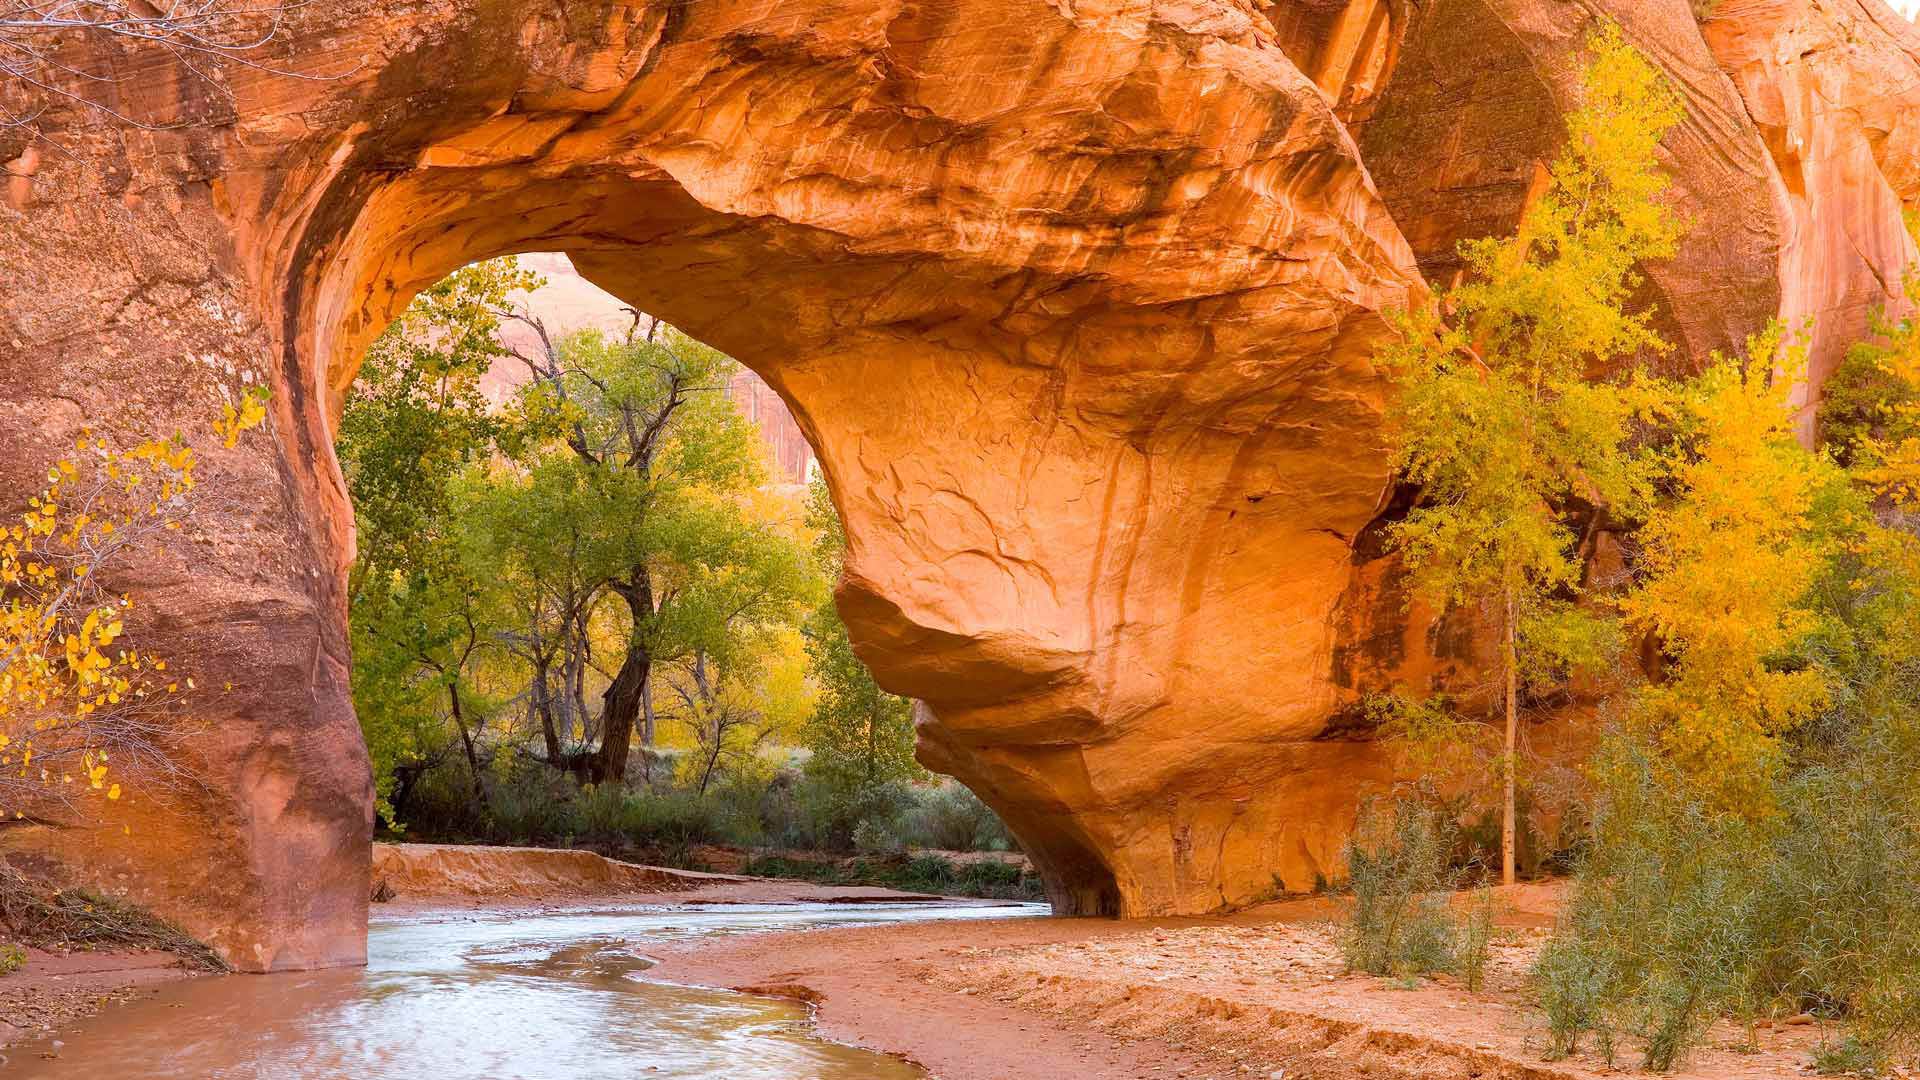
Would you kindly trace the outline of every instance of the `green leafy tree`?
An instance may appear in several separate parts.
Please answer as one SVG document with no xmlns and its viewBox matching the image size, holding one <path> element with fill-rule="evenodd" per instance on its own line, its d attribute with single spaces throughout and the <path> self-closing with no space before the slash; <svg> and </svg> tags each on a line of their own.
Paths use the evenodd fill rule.
<svg viewBox="0 0 1920 1080">
<path fill-rule="evenodd" d="M 913 758 L 914 736 L 911 700 L 883 691 L 854 652 L 845 626 L 830 597 L 816 608 L 807 625 L 807 651 L 820 696 L 805 729 L 805 742 L 812 753 L 809 768 L 842 788 L 866 787 L 922 777 L 926 774 Z M 808 520 L 816 531 L 814 554 L 823 576 L 837 582 L 842 574 L 847 540 L 824 480 L 815 479 L 809 490 Z"/>
<path fill-rule="evenodd" d="M 1398 387 L 1396 463 L 1403 477 L 1421 488 L 1421 501 L 1392 535 L 1420 590 L 1448 607 L 1479 605 L 1490 614 L 1498 635 L 1505 724 L 1502 805 L 1503 880 L 1515 879 L 1515 817 L 1520 686 L 1528 671 L 1548 671 L 1586 660 L 1604 635 L 1569 599 L 1582 585 L 1578 527 L 1593 514 L 1633 516 L 1650 495 L 1650 474 L 1630 445 L 1633 422 L 1646 401 L 1638 381 L 1607 377 L 1664 348 L 1645 315 L 1626 309 L 1641 280 L 1637 264 L 1672 255 L 1680 226 L 1659 199 L 1667 184 L 1655 157 L 1661 137 L 1683 116 L 1679 98 L 1652 66 L 1608 23 L 1593 35 L 1582 108 L 1569 117 L 1569 145 L 1550 171 L 1550 184 L 1523 217 L 1517 236 L 1470 241 L 1461 248 L 1468 272 L 1465 282 L 1403 316 L 1398 337 L 1378 357 Z"/>
<path fill-rule="evenodd" d="M 381 812 L 393 824 L 395 799 L 403 804 L 409 784 L 444 755 L 450 723 L 469 762 L 476 799 L 485 804 L 477 726 L 481 723 L 470 668 L 486 637 L 478 613 L 485 570 L 475 566 L 460 521 L 458 488 L 462 475 L 488 459 L 507 430 L 490 412 L 479 379 L 508 353 L 499 341 L 499 311 L 514 290 L 534 287 L 539 280 L 508 259 L 468 266 L 424 292 L 373 344 L 346 404 L 336 443 L 355 510 L 358 554 L 349 581 L 356 709 L 372 757 Z"/>
<path fill-rule="evenodd" d="M 569 763 L 582 778 L 596 784 L 624 779 L 636 730 L 643 745 L 654 741 L 656 677 L 661 665 L 697 658 L 724 673 L 775 629 L 796 623 L 818 586 L 792 528 L 753 509 L 765 472 L 758 435 L 724 395 L 735 365 L 731 359 L 661 323 L 618 340 L 589 330 L 554 345 L 536 320 L 528 319 L 544 345 L 536 355 L 522 356 L 534 378 L 520 402 L 520 416 L 545 441 L 527 460 L 521 494 L 529 520 L 551 520 L 568 536 L 565 548 L 548 543 L 550 536 L 522 530 L 520 564 L 572 562 L 554 573 L 568 583 L 584 583 L 589 595 L 615 597 L 625 616 L 618 657 L 594 722 L 599 744 Z M 539 517 L 542 506 L 566 506 L 565 515 Z M 586 634 L 589 620 L 574 618 L 571 633 Z"/>
</svg>

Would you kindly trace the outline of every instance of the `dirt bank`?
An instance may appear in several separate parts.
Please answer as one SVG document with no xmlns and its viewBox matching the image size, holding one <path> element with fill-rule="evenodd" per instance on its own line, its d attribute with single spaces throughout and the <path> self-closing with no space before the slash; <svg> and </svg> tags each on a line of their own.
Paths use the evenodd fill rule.
<svg viewBox="0 0 1920 1080">
<path fill-rule="evenodd" d="M 943 1080 L 1195 1078 L 1285 1077 L 1289 1080 L 1590 1080 L 1619 1074 L 1591 1055 L 1550 1064 L 1541 1057 L 1543 1027 L 1524 994 L 1524 982 L 1552 906 L 1552 891 L 1524 886 L 1507 897 L 1513 909 L 1494 948 L 1485 992 L 1469 993 L 1445 977 L 1409 984 L 1344 973 L 1322 900 L 1272 905 L 1233 917 L 1129 922 L 1045 919 L 901 926 L 706 940 L 664 956 L 654 978 L 797 996 L 814 1002 L 825 1035 L 912 1058 Z M 1692 1080 L 1768 1080 L 1800 1076 L 1818 1032 L 1811 1027 L 1782 1026 L 1757 1032 L 1758 1051 L 1737 1048 L 1746 1033 L 1726 1030 L 1678 1076 Z"/>
<path fill-rule="evenodd" d="M 372 877 L 376 899 L 394 909 L 549 906 L 610 899 L 642 900 L 660 904 L 738 903 L 742 904 L 937 901 L 942 897 L 861 886 L 822 886 L 799 882 L 690 871 L 621 862 L 584 850 L 417 844 L 375 844 Z"/>
</svg>

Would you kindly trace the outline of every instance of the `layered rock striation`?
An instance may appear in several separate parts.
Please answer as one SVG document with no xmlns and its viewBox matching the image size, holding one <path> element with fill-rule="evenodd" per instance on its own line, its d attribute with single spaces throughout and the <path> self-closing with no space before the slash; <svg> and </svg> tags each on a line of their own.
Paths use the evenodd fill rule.
<svg viewBox="0 0 1920 1080">
<path fill-rule="evenodd" d="M 370 785 L 348 698 L 343 579 L 354 541 L 330 434 L 362 349 L 414 292 L 468 261 L 519 251 L 564 251 L 594 283 L 741 358 L 779 394 L 810 439 L 847 522 L 851 548 L 840 604 L 860 652 L 888 688 L 923 700 L 920 756 L 992 802 L 1030 850 L 1063 914 L 1215 911 L 1331 874 L 1359 791 L 1389 775 L 1382 753 L 1351 725 L 1352 703 L 1372 688 L 1445 679 L 1474 662 L 1406 603 L 1377 538 L 1394 505 L 1382 449 L 1383 386 L 1368 360 L 1392 310 L 1456 273 L 1455 243 L 1513 227 L 1576 102 L 1581 42 L 1606 13 L 1675 77 L 1690 113 L 1665 146 L 1678 204 L 1696 225 L 1678 259 L 1649 270 L 1646 294 L 1688 359 L 1735 342 L 1776 315 L 1813 319 L 1816 377 L 1897 288 L 1912 251 L 1899 219 L 1920 181 L 1909 108 L 1920 74 L 1914 30 L 1877 0 L 1720 0 L 1704 23 L 1685 0 L 1313 0 L 1264 8 L 1231 0 L 810 0 L 771 4 L 343 0 L 295 9 L 286 36 L 209 84 L 164 51 L 76 43 L 71 61 L 114 76 L 90 89 L 122 117 L 47 98 L 41 137 L 1 130 L 0 315 L 0 489 L 14 502 L 82 424 L 125 435 L 198 426 L 240 372 L 276 388 L 270 436 L 211 460 L 225 498 L 172 548 L 125 572 L 145 638 L 230 690 L 200 698 L 178 755 L 198 782 L 117 807 L 102 827 L 16 829 L 0 843 L 52 852 L 175 916 L 247 968 L 286 968 L 359 960 L 368 884 Z"/>
</svg>

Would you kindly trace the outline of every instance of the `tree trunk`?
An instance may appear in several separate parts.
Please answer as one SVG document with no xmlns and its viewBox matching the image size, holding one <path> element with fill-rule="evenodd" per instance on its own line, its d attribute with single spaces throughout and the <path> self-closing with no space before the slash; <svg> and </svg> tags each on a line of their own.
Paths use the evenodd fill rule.
<svg viewBox="0 0 1920 1080">
<path fill-rule="evenodd" d="M 483 773 L 477 757 L 475 743 L 464 716 L 457 680 L 447 683 L 452 716 L 459 731 L 470 768 L 476 801 L 483 808 L 489 808 L 483 780 Z"/>
<path fill-rule="evenodd" d="M 536 666 L 532 688 L 533 704 L 540 721 L 545 749 L 549 763 L 557 766 L 561 764 L 561 745 L 553 714 L 553 704 L 549 670 L 545 664 Z"/>
<path fill-rule="evenodd" d="M 565 639 L 566 663 L 563 671 L 564 691 L 569 720 L 563 728 L 568 738 L 584 742 L 591 741 L 593 734 L 586 705 L 584 676 L 587 668 L 588 645 L 586 621 L 584 617 L 577 616 L 569 621 Z"/>
<path fill-rule="evenodd" d="M 625 780 L 633 734 L 649 689 L 652 659 L 640 636 L 646 620 L 652 615 L 651 591 L 642 570 L 632 586 L 618 590 L 630 608 L 633 629 L 621 667 L 605 693 L 601 724 L 601 744 L 591 764 L 590 773 L 594 783 L 618 782 Z"/>
<path fill-rule="evenodd" d="M 1516 860 L 1517 745 L 1518 720 L 1517 713 L 1517 630 L 1515 624 L 1516 603 L 1513 589 L 1510 584 L 1506 591 L 1503 636 L 1503 662 L 1505 682 L 1505 751 L 1503 760 L 1502 853 L 1502 883 L 1512 885 L 1517 881 Z"/>
<path fill-rule="evenodd" d="M 698 796 L 704 799 L 711 780 L 717 768 L 717 763 L 722 751 L 725 731 L 716 717 L 712 731 L 713 739 L 698 789 Z"/>
<path fill-rule="evenodd" d="M 648 679 L 643 688 L 641 703 L 642 709 L 642 734 L 641 741 L 644 748 L 651 749 L 655 746 L 657 735 L 657 717 L 653 700 L 651 680 Z"/>
</svg>

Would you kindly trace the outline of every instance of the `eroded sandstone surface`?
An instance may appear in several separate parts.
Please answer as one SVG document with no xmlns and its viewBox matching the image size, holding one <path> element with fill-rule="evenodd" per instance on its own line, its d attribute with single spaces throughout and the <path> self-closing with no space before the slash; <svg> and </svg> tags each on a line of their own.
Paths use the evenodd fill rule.
<svg viewBox="0 0 1920 1080">
<path fill-rule="evenodd" d="M 596 284 L 737 356 L 776 389 L 814 443 L 853 545 L 840 601 L 859 650 L 887 687 L 923 700 L 920 756 L 991 801 L 1034 855 L 1061 913 L 1213 911 L 1332 873 L 1357 794 L 1389 771 L 1350 708 L 1367 689 L 1456 678 L 1474 657 L 1405 601 L 1377 538 L 1394 505 L 1381 449 L 1382 387 L 1368 360 L 1390 310 L 1451 275 L 1457 240 L 1512 228 L 1574 104 L 1584 32 L 1605 11 L 1676 78 L 1691 114 L 1666 144 L 1678 204 L 1697 225 L 1679 259 L 1649 270 L 1648 295 L 1689 361 L 1782 315 L 1814 319 L 1816 377 L 1897 288 L 1912 249 L 1898 219 L 1920 190 L 1913 122 L 1920 38 L 1879 0 L 1719 0 L 1703 23 L 1687 0 L 1303 0 L 1264 7 L 1235 0 L 689 0 L 674 4 L 535 0 L 343 0 L 298 9 L 288 36 L 208 84 L 163 51 L 76 46 L 71 60 L 114 74 L 91 89 L 127 121 L 42 94 L 44 138 L 0 130 L 6 208 L 0 226 L 0 490 L 16 501 L 82 423 L 122 436 L 195 428 L 248 376 L 275 387 L 271 432 L 238 451 L 208 451 L 222 498 L 180 542 L 122 575 L 140 602 L 136 629 L 209 683 L 179 756 L 199 782 L 121 804 L 100 828 L 17 828 L 0 843 L 48 852 L 175 916 L 247 968 L 285 968 L 359 960 L 368 886 L 370 787 L 347 692 L 342 578 L 352 555 L 351 515 L 331 452 L 331 428 L 361 350 L 415 291 L 468 261 L 516 251 L 563 251 Z"/>
</svg>

